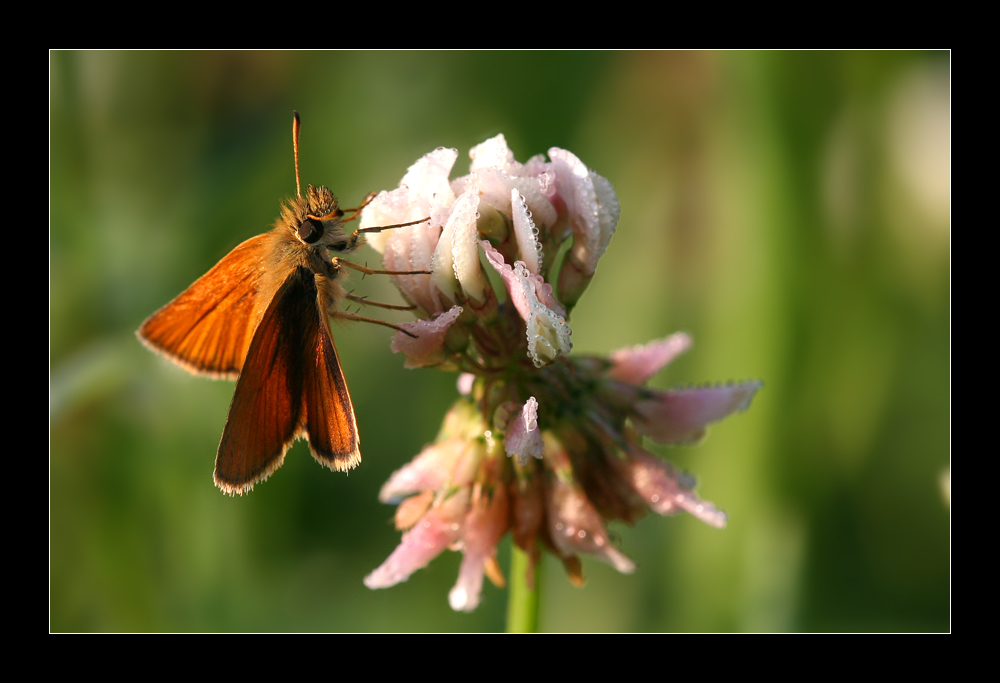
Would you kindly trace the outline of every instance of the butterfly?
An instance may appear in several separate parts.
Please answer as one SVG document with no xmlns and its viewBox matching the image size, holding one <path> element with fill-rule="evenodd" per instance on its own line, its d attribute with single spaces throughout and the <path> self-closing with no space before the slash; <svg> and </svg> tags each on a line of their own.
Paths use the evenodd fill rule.
<svg viewBox="0 0 1000 683">
<path fill-rule="evenodd" d="M 331 333 L 328 316 L 379 323 L 411 334 L 392 324 L 339 310 L 345 299 L 373 303 L 345 292 L 342 283 L 346 267 L 369 273 L 405 274 L 371 269 L 340 259 L 364 244 L 363 233 L 418 224 L 426 220 L 346 232 L 343 225 L 355 219 L 374 194 L 356 209 L 342 210 L 335 195 L 325 187 L 309 186 L 303 198 L 299 183 L 298 164 L 299 114 L 294 112 L 293 125 L 297 196 L 286 201 L 272 230 L 241 243 L 186 290 L 147 319 L 136 333 L 144 345 L 196 375 L 238 380 L 217 454 L 214 476 L 215 484 L 227 494 L 245 493 L 280 467 L 290 446 L 298 437 L 307 439 L 314 459 L 331 470 L 346 471 L 360 464 L 359 435 L 351 398 Z M 413 307 L 375 304 L 387 308 L 407 310 Z"/>
</svg>

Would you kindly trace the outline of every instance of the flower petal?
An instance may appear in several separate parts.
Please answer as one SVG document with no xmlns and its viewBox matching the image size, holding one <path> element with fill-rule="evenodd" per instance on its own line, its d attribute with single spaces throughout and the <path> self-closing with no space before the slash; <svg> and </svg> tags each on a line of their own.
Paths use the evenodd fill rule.
<svg viewBox="0 0 1000 683">
<path fill-rule="evenodd" d="M 571 253 L 586 275 L 592 275 L 613 234 L 620 215 L 620 205 L 612 187 L 607 180 L 589 170 L 578 157 L 566 150 L 551 147 L 549 154 L 556 177 L 556 185 L 569 213 L 575 238 Z"/>
<path fill-rule="evenodd" d="M 693 340 L 685 333 L 677 333 L 668 337 L 642 345 L 619 349 L 609 354 L 613 365 L 606 373 L 607 378 L 639 386 L 643 384 L 656 374 L 676 357 L 690 348 Z"/>
<path fill-rule="evenodd" d="M 404 366 L 409 369 L 436 365 L 445 360 L 444 342 L 449 329 L 463 311 L 462 306 L 453 306 L 449 311 L 439 314 L 431 320 L 421 319 L 408 323 L 400 323 L 400 327 L 414 334 L 415 338 L 398 331 L 390 344 L 393 353 L 404 353 L 406 357 Z"/>
<path fill-rule="evenodd" d="M 404 531 L 414 525 L 424 514 L 433 502 L 435 498 L 435 492 L 431 490 L 427 490 L 409 497 L 401 501 L 397 507 L 395 515 L 395 525 L 397 530 Z"/>
<path fill-rule="evenodd" d="M 467 396 L 471 394 L 476 378 L 474 374 L 466 372 L 460 374 L 457 383 L 457 388 L 460 394 L 464 396 Z"/>
<path fill-rule="evenodd" d="M 471 190 L 459 195 L 452 207 L 452 212 L 442 232 L 432 260 L 433 278 L 439 289 L 447 295 L 452 297 L 455 290 L 455 279 L 463 291 L 477 301 L 482 302 L 485 298 L 487 282 L 480 265 L 477 244 L 478 234 L 477 223 L 479 200 L 478 194 Z"/>
<path fill-rule="evenodd" d="M 505 136 L 501 133 L 472 148 L 469 153 L 471 158 L 470 171 L 474 172 L 483 168 L 494 168 L 502 170 L 509 170 L 514 163 L 518 166 L 513 153 L 509 148 L 506 142 Z"/>
<path fill-rule="evenodd" d="M 690 477 L 676 471 L 672 466 L 653 455 L 638 448 L 632 448 L 627 459 L 611 458 L 613 465 L 638 495 L 644 499 L 654 511 L 661 515 L 673 515 L 683 510 L 711 526 L 722 528 L 726 525 L 727 515 L 712 504 L 702 500 L 690 490 L 694 484 Z"/>
<path fill-rule="evenodd" d="M 542 475 L 529 475 L 522 478 L 515 478 L 510 485 L 510 493 L 512 501 L 512 534 L 514 542 L 529 555 L 531 567 L 528 571 L 529 586 L 534 587 L 534 568 L 540 559 L 540 543 L 536 541 L 543 528 L 545 517 L 545 494 Z"/>
<path fill-rule="evenodd" d="M 522 261 L 516 262 L 513 268 L 505 263 L 503 256 L 486 240 L 480 242 L 488 261 L 502 277 L 511 301 L 525 322 L 527 337 L 528 353 L 536 367 L 542 367 L 561 355 L 567 354 L 572 348 L 571 331 L 563 316 L 565 311 L 554 296 L 551 287 L 540 277 L 529 272 Z"/>
<path fill-rule="evenodd" d="M 523 466 L 527 464 L 532 456 L 542 460 L 544 445 L 537 422 L 537 413 L 538 403 L 534 397 L 530 397 L 521 409 L 508 425 L 505 437 L 505 449 L 508 456 L 516 456 L 519 464 Z"/>
<path fill-rule="evenodd" d="M 386 588 L 406 580 L 417 570 L 425 566 L 445 549 L 461 538 L 465 515 L 468 508 L 469 494 L 467 490 L 460 490 L 439 505 L 431 508 L 414 527 L 404 533 L 401 543 L 386 560 L 385 562 L 364 578 L 365 585 L 371 589 Z"/>
<path fill-rule="evenodd" d="M 383 263 L 387 269 L 399 271 L 425 271 L 430 269 L 432 256 L 441 234 L 440 223 L 426 222 L 417 225 L 369 234 L 367 239 L 372 246 L 383 253 Z M 411 206 L 412 196 L 407 188 L 401 188 L 389 193 L 382 192 L 364 211 L 361 228 L 373 225 L 383 226 L 416 220 L 428 216 L 424 208 Z M 441 298 L 429 275 L 425 274 L 393 275 L 394 280 L 405 298 L 422 309 L 425 314 L 431 314 L 442 310 Z"/>
<path fill-rule="evenodd" d="M 600 514 L 580 489 L 560 476 L 553 476 L 547 498 L 550 537 L 558 550 L 566 556 L 582 553 L 594 555 L 606 561 L 622 573 L 632 573 L 635 569 L 635 564 L 611 544 Z"/>
<path fill-rule="evenodd" d="M 763 384 L 757 380 L 722 386 L 706 387 L 654 392 L 654 398 L 637 402 L 635 406 L 636 417 L 633 421 L 636 430 L 660 443 L 692 443 L 702 439 L 708 424 L 719 420 L 734 412 L 746 410 L 755 394 Z"/>
<path fill-rule="evenodd" d="M 508 171 L 497 168 L 480 168 L 471 175 L 452 181 L 452 188 L 467 188 L 470 184 L 476 188 L 482 200 L 508 217 L 512 217 L 511 196 L 512 191 L 516 191 L 523 197 L 526 204 L 541 225 L 552 226 L 558 219 L 558 214 L 550 199 L 546 196 L 543 184 L 549 180 L 548 175 L 537 178 L 529 175 L 513 175 Z"/>
<path fill-rule="evenodd" d="M 487 562 L 496 556 L 496 546 L 500 539 L 510 526 L 508 512 L 508 497 L 504 486 L 497 486 L 489 496 L 478 490 L 465 521 L 463 537 L 463 558 L 460 569 L 458 581 L 449 594 L 449 602 L 453 610 L 471 612 L 478 606 L 482 587 L 484 570 Z"/>
<path fill-rule="evenodd" d="M 380 490 L 379 500 L 384 503 L 398 503 L 405 497 L 421 491 L 437 491 L 452 479 L 456 466 L 466 447 L 467 442 L 460 438 L 452 438 L 428 445 L 413 460 L 394 472 Z"/>
<path fill-rule="evenodd" d="M 398 188 L 390 192 L 382 192 L 364 209 L 360 217 L 359 228 L 366 228 L 404 223 L 435 215 L 432 206 L 442 204 L 449 207 L 455 200 L 447 178 L 458 155 L 458 150 L 441 148 L 425 155 L 409 167 Z M 379 233 L 367 233 L 366 241 L 377 251 L 384 252 L 386 243 L 396 231 L 387 231 Z M 434 225 L 442 225 L 439 220 Z"/>
<path fill-rule="evenodd" d="M 538 275 L 542 264 L 542 250 L 538 238 L 538 230 L 533 223 L 531 214 L 526 206 L 524 197 L 515 189 L 510 192 L 513 217 L 513 225 L 519 253 L 528 270 L 532 273 Z"/>
<path fill-rule="evenodd" d="M 428 197 L 443 191 L 445 187 L 449 187 L 449 176 L 459 153 L 457 149 L 440 147 L 424 156 L 409 167 L 400 184 L 410 189 L 413 194 L 419 197 Z"/>
</svg>

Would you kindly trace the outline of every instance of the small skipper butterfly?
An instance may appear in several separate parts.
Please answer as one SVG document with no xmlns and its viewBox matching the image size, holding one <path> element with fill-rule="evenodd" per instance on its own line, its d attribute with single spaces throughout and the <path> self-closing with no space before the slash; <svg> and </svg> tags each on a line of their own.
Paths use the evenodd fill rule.
<svg viewBox="0 0 1000 683">
<path fill-rule="evenodd" d="M 348 313 L 337 308 L 345 299 L 373 303 L 345 292 L 341 284 L 345 267 L 368 273 L 404 274 L 365 268 L 329 254 L 349 254 L 365 242 L 360 234 L 420 223 L 424 221 L 345 232 L 344 224 L 356 218 L 373 194 L 357 209 L 342 210 L 328 188 L 308 186 L 305 198 L 300 189 L 298 167 L 299 114 L 294 111 L 293 130 L 297 196 L 285 202 L 274 228 L 239 245 L 180 295 L 148 318 L 136 333 L 144 345 L 196 375 L 238 380 L 217 454 L 214 476 L 216 486 L 229 495 L 247 492 L 281 466 L 286 452 L 296 438 L 307 438 L 315 460 L 333 470 L 346 471 L 360 464 L 359 436 L 350 395 L 331 334 L 328 316 L 373 322 L 400 329 L 389 323 Z M 412 307 L 375 304 L 386 308 L 407 309 Z"/>
</svg>

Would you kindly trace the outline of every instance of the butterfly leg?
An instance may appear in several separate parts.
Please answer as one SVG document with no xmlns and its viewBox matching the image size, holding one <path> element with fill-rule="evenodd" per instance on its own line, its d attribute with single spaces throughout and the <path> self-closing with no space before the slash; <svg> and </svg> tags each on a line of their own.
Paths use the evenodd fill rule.
<svg viewBox="0 0 1000 683">
<path fill-rule="evenodd" d="M 395 305 L 377 302 L 368 300 L 367 297 L 355 295 L 352 293 L 346 293 L 345 298 L 357 303 L 364 305 L 370 305 L 392 310 L 402 310 L 406 311 L 415 310 L 417 306 L 411 305 Z"/>
<path fill-rule="evenodd" d="M 338 264 L 351 268 L 366 274 L 379 274 L 402 275 L 431 274 L 431 271 L 422 270 L 414 271 L 401 271 L 381 270 L 371 269 L 349 261 L 341 259 L 338 259 Z"/>
<path fill-rule="evenodd" d="M 372 323 L 381 325 L 403 333 L 412 338 L 418 338 L 417 336 L 400 326 L 378 319 L 361 316 L 343 311 L 335 310 L 328 313 L 333 317 L 348 320 Z"/>
</svg>

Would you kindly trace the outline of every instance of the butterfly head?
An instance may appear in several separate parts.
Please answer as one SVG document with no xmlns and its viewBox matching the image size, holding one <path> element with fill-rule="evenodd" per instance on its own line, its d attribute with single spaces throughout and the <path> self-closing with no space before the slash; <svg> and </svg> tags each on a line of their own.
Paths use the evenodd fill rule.
<svg viewBox="0 0 1000 683">
<path fill-rule="evenodd" d="M 283 206 L 281 223 L 294 233 L 296 239 L 304 245 L 316 249 L 327 249 L 341 253 L 349 253 L 358 246 L 358 235 L 345 233 L 343 227 L 344 212 L 340 208 L 334 194 L 324 186 L 316 187 L 309 185 L 305 198 L 297 198 L 289 201 Z"/>
</svg>

